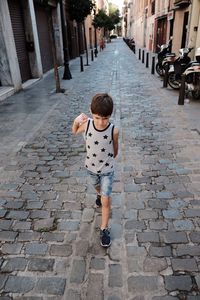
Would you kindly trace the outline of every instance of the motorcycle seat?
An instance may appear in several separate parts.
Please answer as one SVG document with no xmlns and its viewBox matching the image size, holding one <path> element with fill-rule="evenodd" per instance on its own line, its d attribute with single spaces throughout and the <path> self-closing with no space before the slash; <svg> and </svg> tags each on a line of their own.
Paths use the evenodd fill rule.
<svg viewBox="0 0 200 300">
<path fill-rule="evenodd" d="M 168 57 L 175 57 L 177 55 L 174 53 L 169 53 L 165 55 Z"/>
</svg>

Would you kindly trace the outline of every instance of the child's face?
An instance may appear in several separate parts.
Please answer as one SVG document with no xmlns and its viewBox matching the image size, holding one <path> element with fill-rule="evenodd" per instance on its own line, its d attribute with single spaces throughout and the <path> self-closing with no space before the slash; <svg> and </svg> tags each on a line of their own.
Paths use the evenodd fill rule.
<svg viewBox="0 0 200 300">
<path fill-rule="evenodd" d="M 99 130 L 103 130 L 104 129 L 108 126 L 109 122 L 110 116 L 103 117 L 96 114 L 92 114 L 92 115 L 94 122 L 95 128 Z"/>
</svg>

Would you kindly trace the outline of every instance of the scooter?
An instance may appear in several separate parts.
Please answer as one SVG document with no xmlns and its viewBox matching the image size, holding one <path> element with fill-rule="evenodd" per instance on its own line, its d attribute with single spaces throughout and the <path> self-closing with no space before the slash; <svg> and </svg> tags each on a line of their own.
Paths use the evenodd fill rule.
<svg viewBox="0 0 200 300">
<path fill-rule="evenodd" d="M 183 74 L 186 76 L 185 80 L 186 94 L 190 93 L 192 94 L 192 98 L 196 99 L 200 99 L 200 48 L 197 48 L 195 54 L 196 61 L 192 61 L 189 65 L 188 67 Z"/>
<path fill-rule="evenodd" d="M 171 36 L 167 44 L 164 44 L 160 46 L 161 45 L 157 45 L 160 49 L 159 53 L 158 51 L 158 57 L 157 55 L 158 60 L 156 64 L 156 72 L 159 74 L 157 75 L 163 76 L 164 74 L 163 61 L 165 59 L 166 55 L 170 55 L 175 56 L 175 54 L 173 53 L 169 53 L 171 52 L 171 48 L 172 38 Z"/>
<path fill-rule="evenodd" d="M 188 55 L 191 51 L 194 48 L 183 48 L 179 49 L 179 56 L 175 58 L 175 60 L 173 63 L 169 64 L 168 79 L 168 83 L 172 89 L 179 89 L 181 84 L 181 76 L 187 68 L 188 67 L 191 60 L 191 59 Z"/>
</svg>

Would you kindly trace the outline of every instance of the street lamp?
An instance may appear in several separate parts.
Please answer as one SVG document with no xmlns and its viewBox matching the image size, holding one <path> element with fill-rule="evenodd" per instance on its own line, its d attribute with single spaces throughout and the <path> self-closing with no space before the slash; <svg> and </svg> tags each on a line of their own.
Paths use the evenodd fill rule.
<svg viewBox="0 0 200 300">
<path fill-rule="evenodd" d="M 72 77 L 69 67 L 69 56 L 67 35 L 67 31 L 66 26 L 67 28 L 66 21 L 64 15 L 63 0 L 60 0 L 60 11 L 61 17 L 62 35 L 63 45 L 64 63 L 64 70 L 63 79 L 70 80 Z"/>
<path fill-rule="evenodd" d="M 94 24 L 94 31 L 95 37 L 94 35 L 95 39 L 95 49 L 94 52 L 96 58 L 98 53 L 97 44 L 97 38 L 96 27 Z M 93 10 L 94 12 L 94 17 L 96 14 L 96 8 L 95 6 Z"/>
</svg>

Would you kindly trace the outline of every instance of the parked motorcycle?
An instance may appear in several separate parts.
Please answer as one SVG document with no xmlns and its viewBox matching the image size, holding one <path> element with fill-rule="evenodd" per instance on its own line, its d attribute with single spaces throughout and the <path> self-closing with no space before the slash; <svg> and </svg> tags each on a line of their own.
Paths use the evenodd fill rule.
<svg viewBox="0 0 200 300">
<path fill-rule="evenodd" d="M 172 37 L 171 37 L 168 42 L 167 44 L 159 45 L 157 46 L 161 49 L 160 50 L 158 53 L 158 57 L 157 55 L 158 61 L 156 64 L 156 72 L 159 74 L 157 75 L 163 76 L 164 74 L 163 61 L 165 58 L 167 54 L 174 56 L 176 55 L 174 53 L 170 53 L 171 51 L 171 49 Z"/>
<path fill-rule="evenodd" d="M 191 92 L 193 98 L 196 99 L 200 99 L 200 48 L 197 48 L 195 54 L 196 61 L 192 61 L 187 68 L 184 73 L 186 76 L 185 84 L 186 88 L 186 93 L 190 93 Z"/>
<path fill-rule="evenodd" d="M 181 76 L 187 68 L 188 67 L 191 60 L 191 59 L 188 55 L 191 51 L 194 48 L 181 48 L 179 51 L 179 56 L 175 58 L 175 60 L 173 63 L 169 64 L 168 79 L 168 83 L 172 89 L 179 89 L 181 84 Z"/>
</svg>

